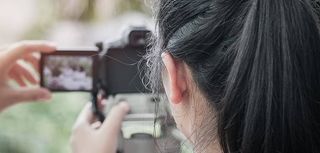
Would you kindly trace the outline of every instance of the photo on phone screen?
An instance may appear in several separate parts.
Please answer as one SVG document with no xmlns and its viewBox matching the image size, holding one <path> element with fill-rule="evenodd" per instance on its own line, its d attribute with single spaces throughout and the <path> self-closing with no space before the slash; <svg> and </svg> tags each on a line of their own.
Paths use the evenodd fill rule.
<svg viewBox="0 0 320 153">
<path fill-rule="evenodd" d="M 97 59 L 97 52 L 93 51 L 56 51 L 55 53 L 49 54 L 43 54 L 41 60 L 41 86 L 47 88 L 52 91 L 90 91 L 92 90 L 95 78 L 95 71 L 97 64 L 96 65 Z"/>
</svg>

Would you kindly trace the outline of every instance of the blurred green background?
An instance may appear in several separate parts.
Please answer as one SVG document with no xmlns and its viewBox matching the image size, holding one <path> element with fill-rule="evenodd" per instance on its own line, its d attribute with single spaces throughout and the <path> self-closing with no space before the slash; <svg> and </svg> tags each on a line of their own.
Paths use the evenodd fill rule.
<svg viewBox="0 0 320 153">
<path fill-rule="evenodd" d="M 62 46 L 85 46 L 90 45 L 99 40 L 114 39 L 114 35 L 119 35 L 121 28 L 130 25 L 152 25 L 150 17 L 150 6 L 143 0 L 26 0 L 0 0 L 0 45 L 9 44 L 17 41 L 29 39 L 35 40 L 42 39 L 51 40 Z M 89 95 L 86 93 L 60 93 L 55 95 L 50 102 L 26 104 L 21 104 L 10 108 L 0 113 L 0 153 L 67 153 L 71 152 L 69 145 L 69 139 L 72 126 L 79 112 L 87 101 L 89 101 Z"/>
<path fill-rule="evenodd" d="M 0 120 L 0 152 L 3 153 L 70 153 L 69 143 L 70 131 L 75 120 L 84 103 L 88 101 L 88 95 L 79 93 L 70 93 L 68 94 L 55 94 L 53 100 L 49 103 L 45 102 L 30 104 L 23 104 L 12 107 L 1 113 Z"/>
</svg>

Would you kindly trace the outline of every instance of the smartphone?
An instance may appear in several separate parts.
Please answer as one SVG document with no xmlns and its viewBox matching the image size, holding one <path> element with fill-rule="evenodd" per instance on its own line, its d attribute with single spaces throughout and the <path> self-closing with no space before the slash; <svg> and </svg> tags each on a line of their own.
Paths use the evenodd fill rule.
<svg viewBox="0 0 320 153">
<path fill-rule="evenodd" d="M 81 48 L 58 48 L 55 52 L 41 55 L 40 66 L 40 82 L 41 86 L 48 89 L 52 91 L 60 91 L 64 92 L 69 91 L 92 91 L 93 86 L 96 82 L 96 76 L 98 68 L 98 64 L 99 56 L 98 48 L 94 47 L 83 47 Z"/>
</svg>

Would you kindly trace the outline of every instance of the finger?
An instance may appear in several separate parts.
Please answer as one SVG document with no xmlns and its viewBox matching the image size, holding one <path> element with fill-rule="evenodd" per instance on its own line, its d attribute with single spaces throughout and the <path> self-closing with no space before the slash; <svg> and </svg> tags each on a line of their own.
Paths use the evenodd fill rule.
<svg viewBox="0 0 320 153">
<path fill-rule="evenodd" d="M 107 101 L 108 100 L 105 99 L 101 100 L 100 104 L 102 109 L 104 109 L 106 107 Z"/>
<path fill-rule="evenodd" d="M 74 126 L 75 130 L 78 127 L 87 126 L 89 127 L 94 120 L 94 115 L 92 111 L 92 104 L 90 103 L 86 104 L 85 106 L 79 115 Z"/>
<path fill-rule="evenodd" d="M 26 87 L 27 85 L 25 81 L 24 81 L 22 77 L 17 74 L 10 74 L 11 78 L 20 86 L 22 87 Z M 16 71 L 15 73 L 17 73 Z"/>
<path fill-rule="evenodd" d="M 104 122 L 100 129 L 104 134 L 108 135 L 108 138 L 112 139 L 116 139 L 117 138 L 121 128 L 122 122 L 128 112 L 129 112 L 130 108 L 127 102 L 122 102 L 112 108 L 107 118 Z"/>
<path fill-rule="evenodd" d="M 17 71 L 19 76 L 22 78 L 22 77 L 26 78 L 26 80 L 33 84 L 37 84 L 38 82 L 36 78 L 27 70 L 26 69 L 26 68 L 19 64 L 16 64 L 14 69 L 16 70 L 14 71 Z"/>
<path fill-rule="evenodd" d="M 27 102 L 31 102 L 43 100 L 49 100 L 51 97 L 51 93 L 47 89 L 41 88 L 20 88 L 18 89 L 14 89 L 6 90 L 4 94 L 7 98 L 6 99 L 11 102 L 9 103 L 15 104 L 13 103 Z"/>
<path fill-rule="evenodd" d="M 105 102 L 105 97 L 106 99 L 105 92 L 101 90 L 100 90 L 98 94 L 97 98 L 99 102 L 99 105 L 104 105 L 101 103 Z"/>
<path fill-rule="evenodd" d="M 17 73 L 15 70 L 14 72 L 10 72 L 8 75 L 8 79 L 10 79 L 14 81 L 20 86 L 24 85 L 23 84 L 23 81 Z M 22 81 L 22 83 L 19 82 Z"/>
<path fill-rule="evenodd" d="M 27 54 L 30 54 L 35 52 L 48 53 L 52 52 L 57 49 L 56 48 L 55 45 L 49 42 L 43 41 L 25 41 L 16 44 L 9 48 L 9 50 L 7 54 L 6 62 L 12 62 L 17 60 L 23 57 Z"/>
<path fill-rule="evenodd" d="M 35 68 L 36 71 L 37 69 L 37 72 L 40 72 L 39 58 L 33 55 L 34 54 L 31 54 L 27 55 L 24 59 L 25 61 L 31 64 L 33 68 Z"/>
<path fill-rule="evenodd" d="M 99 111 L 100 109 L 100 111 L 105 109 L 107 101 L 106 99 L 99 99 L 98 97 L 98 106 L 97 104 Z"/>
<path fill-rule="evenodd" d="M 93 129 L 99 129 L 101 127 L 102 123 L 99 121 L 95 122 L 91 125 L 92 130 Z"/>
</svg>

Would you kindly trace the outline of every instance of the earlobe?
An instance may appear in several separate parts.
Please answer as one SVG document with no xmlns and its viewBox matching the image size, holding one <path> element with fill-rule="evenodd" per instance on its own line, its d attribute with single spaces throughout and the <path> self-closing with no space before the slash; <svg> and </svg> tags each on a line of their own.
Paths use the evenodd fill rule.
<svg viewBox="0 0 320 153">
<path fill-rule="evenodd" d="M 168 81 L 166 82 L 168 92 L 167 90 L 168 97 L 172 103 L 177 104 L 181 103 L 183 98 L 183 94 L 186 87 L 185 83 L 185 79 L 184 78 L 182 73 L 181 75 L 181 69 L 185 68 L 183 67 L 176 61 L 174 59 L 171 54 L 167 53 L 163 53 L 162 55 L 162 59 L 165 66 L 166 68 Z"/>
</svg>

